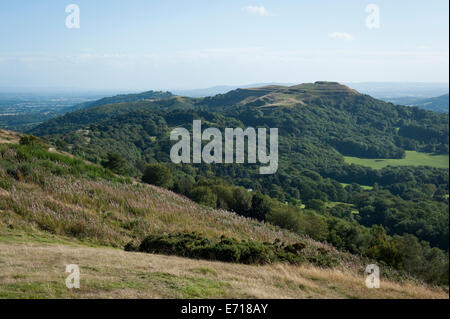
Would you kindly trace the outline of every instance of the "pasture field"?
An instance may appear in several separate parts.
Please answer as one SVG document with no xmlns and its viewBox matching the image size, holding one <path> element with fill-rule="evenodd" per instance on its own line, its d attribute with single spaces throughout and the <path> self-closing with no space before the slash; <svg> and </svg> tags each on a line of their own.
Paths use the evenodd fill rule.
<svg viewBox="0 0 450 319">
<path fill-rule="evenodd" d="M 432 154 L 413 151 L 406 151 L 406 157 L 402 159 L 367 159 L 355 157 L 344 156 L 345 162 L 349 164 L 355 164 L 363 166 L 370 167 L 374 169 L 381 169 L 387 166 L 427 166 L 439 168 L 449 168 L 449 155 L 436 155 Z"/>
</svg>

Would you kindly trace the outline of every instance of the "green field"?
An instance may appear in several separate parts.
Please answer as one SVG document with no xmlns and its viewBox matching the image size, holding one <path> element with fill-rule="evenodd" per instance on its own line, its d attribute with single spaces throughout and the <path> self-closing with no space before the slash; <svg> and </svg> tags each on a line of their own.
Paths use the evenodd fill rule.
<svg viewBox="0 0 450 319">
<path fill-rule="evenodd" d="M 372 190 L 373 188 L 373 186 L 361 185 L 360 186 L 361 188 L 367 190 Z M 340 183 L 344 188 L 349 185 L 351 184 L 345 183 Z"/>
<path fill-rule="evenodd" d="M 402 159 L 367 159 L 355 157 L 344 157 L 346 163 L 353 164 L 370 167 L 374 169 L 379 169 L 383 168 L 387 166 L 427 166 L 439 168 L 449 168 L 449 155 L 435 155 L 427 153 L 423 153 L 414 151 L 406 151 L 406 157 Z"/>
</svg>

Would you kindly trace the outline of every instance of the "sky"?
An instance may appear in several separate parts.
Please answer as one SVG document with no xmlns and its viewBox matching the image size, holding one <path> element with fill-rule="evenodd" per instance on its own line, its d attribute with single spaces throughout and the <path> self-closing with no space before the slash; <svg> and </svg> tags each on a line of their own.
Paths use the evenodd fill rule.
<svg viewBox="0 0 450 319">
<path fill-rule="evenodd" d="M 188 0 L 177 1 L 164 0 L 0 0 L 0 87 L 67 87 L 93 89 L 145 90 L 154 89 L 189 89 L 215 86 L 257 83 L 301 83 L 322 80 L 345 82 L 449 82 L 449 9 L 447 0 L 367 0 L 276 0 Z M 71 9 L 66 13 L 66 7 L 74 3 L 79 9 L 79 29 Z"/>
</svg>

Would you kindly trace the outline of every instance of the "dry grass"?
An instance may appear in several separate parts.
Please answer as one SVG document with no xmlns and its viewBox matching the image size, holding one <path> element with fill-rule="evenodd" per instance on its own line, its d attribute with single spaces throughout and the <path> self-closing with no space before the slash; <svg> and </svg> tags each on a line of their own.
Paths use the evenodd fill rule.
<svg viewBox="0 0 450 319">
<path fill-rule="evenodd" d="M 253 239 L 268 241 L 280 238 L 289 242 L 299 240 L 298 236 L 287 231 L 227 212 L 200 206 L 186 198 L 177 195 L 169 191 L 148 185 L 138 184 L 131 185 L 104 181 L 92 181 L 81 178 L 77 179 L 64 177 L 46 176 L 42 185 L 23 182 L 14 182 L 14 186 L 9 190 L 2 190 L 0 194 L 0 208 L 3 212 L 3 216 L 0 220 L 0 227 L 19 227 L 26 224 L 30 230 L 38 229 L 57 234 L 91 239 L 94 243 L 117 246 L 122 246 L 134 238 L 142 239 L 147 233 L 164 232 L 190 232 L 195 231 L 210 236 L 218 237 L 225 235 L 245 239 Z"/>
<path fill-rule="evenodd" d="M 411 283 L 398 283 L 390 282 L 382 278 L 380 289 L 369 289 L 365 287 L 363 276 L 341 270 L 323 269 L 310 266 L 296 266 L 280 264 L 263 266 L 254 266 L 186 259 L 177 257 L 125 252 L 117 249 L 49 244 L 38 244 L 8 243 L 0 242 L 0 298 L 231 298 L 448 298 L 448 294 L 440 288 L 429 288 Z M 72 290 L 65 287 L 65 268 L 66 264 L 78 264 L 81 271 L 81 288 Z"/>
<path fill-rule="evenodd" d="M 22 134 L 6 130 L 0 129 L 0 144 L 18 143 L 20 139 L 21 135 Z"/>
</svg>

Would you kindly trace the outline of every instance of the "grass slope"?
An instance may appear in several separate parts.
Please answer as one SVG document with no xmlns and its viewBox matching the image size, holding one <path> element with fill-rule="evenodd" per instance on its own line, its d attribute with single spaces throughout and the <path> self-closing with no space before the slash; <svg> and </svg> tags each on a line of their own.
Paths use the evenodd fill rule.
<svg viewBox="0 0 450 319">
<path fill-rule="evenodd" d="M 448 293 L 438 288 L 430 288 L 410 283 L 397 283 L 381 278 L 380 289 L 369 289 L 365 287 L 363 276 L 348 270 L 324 269 L 306 265 L 295 266 L 282 264 L 255 266 L 187 259 L 178 257 L 125 252 L 117 249 L 55 244 L 18 243 L 4 242 L 0 238 L 0 298 L 444 298 L 448 298 Z M 68 289 L 65 285 L 65 268 L 67 264 L 77 264 L 80 268 L 80 289 Z"/>
<path fill-rule="evenodd" d="M 440 168 L 449 168 L 449 155 L 437 155 L 412 151 L 406 151 L 406 157 L 402 159 L 367 159 L 355 157 L 344 157 L 346 162 L 350 164 L 354 164 L 373 168 L 374 169 L 381 169 L 387 166 L 426 166 Z"/>
<path fill-rule="evenodd" d="M 106 174 L 98 178 L 94 177 L 95 168 L 102 172 L 100 167 L 83 163 L 86 167 L 69 167 L 77 161 L 61 155 L 43 151 L 42 156 L 57 156 L 58 162 L 36 157 L 26 164 L 19 159 L 23 155 L 24 147 L 4 147 L 0 147 L 0 213 L 1 211 L 0 228 L 28 231 L 42 230 L 56 235 L 67 236 L 90 241 L 94 244 L 121 247 L 133 239 L 142 239 L 147 233 L 176 232 L 200 232 L 210 237 L 230 236 L 240 239 L 254 239 L 262 241 L 272 241 L 277 238 L 290 242 L 300 239 L 290 232 L 227 212 L 200 206 L 186 198 L 164 189 L 132 181 L 111 178 Z M 76 176 L 70 173 L 78 169 L 87 171 Z M 17 174 L 16 179 L 10 175 Z"/>
</svg>

